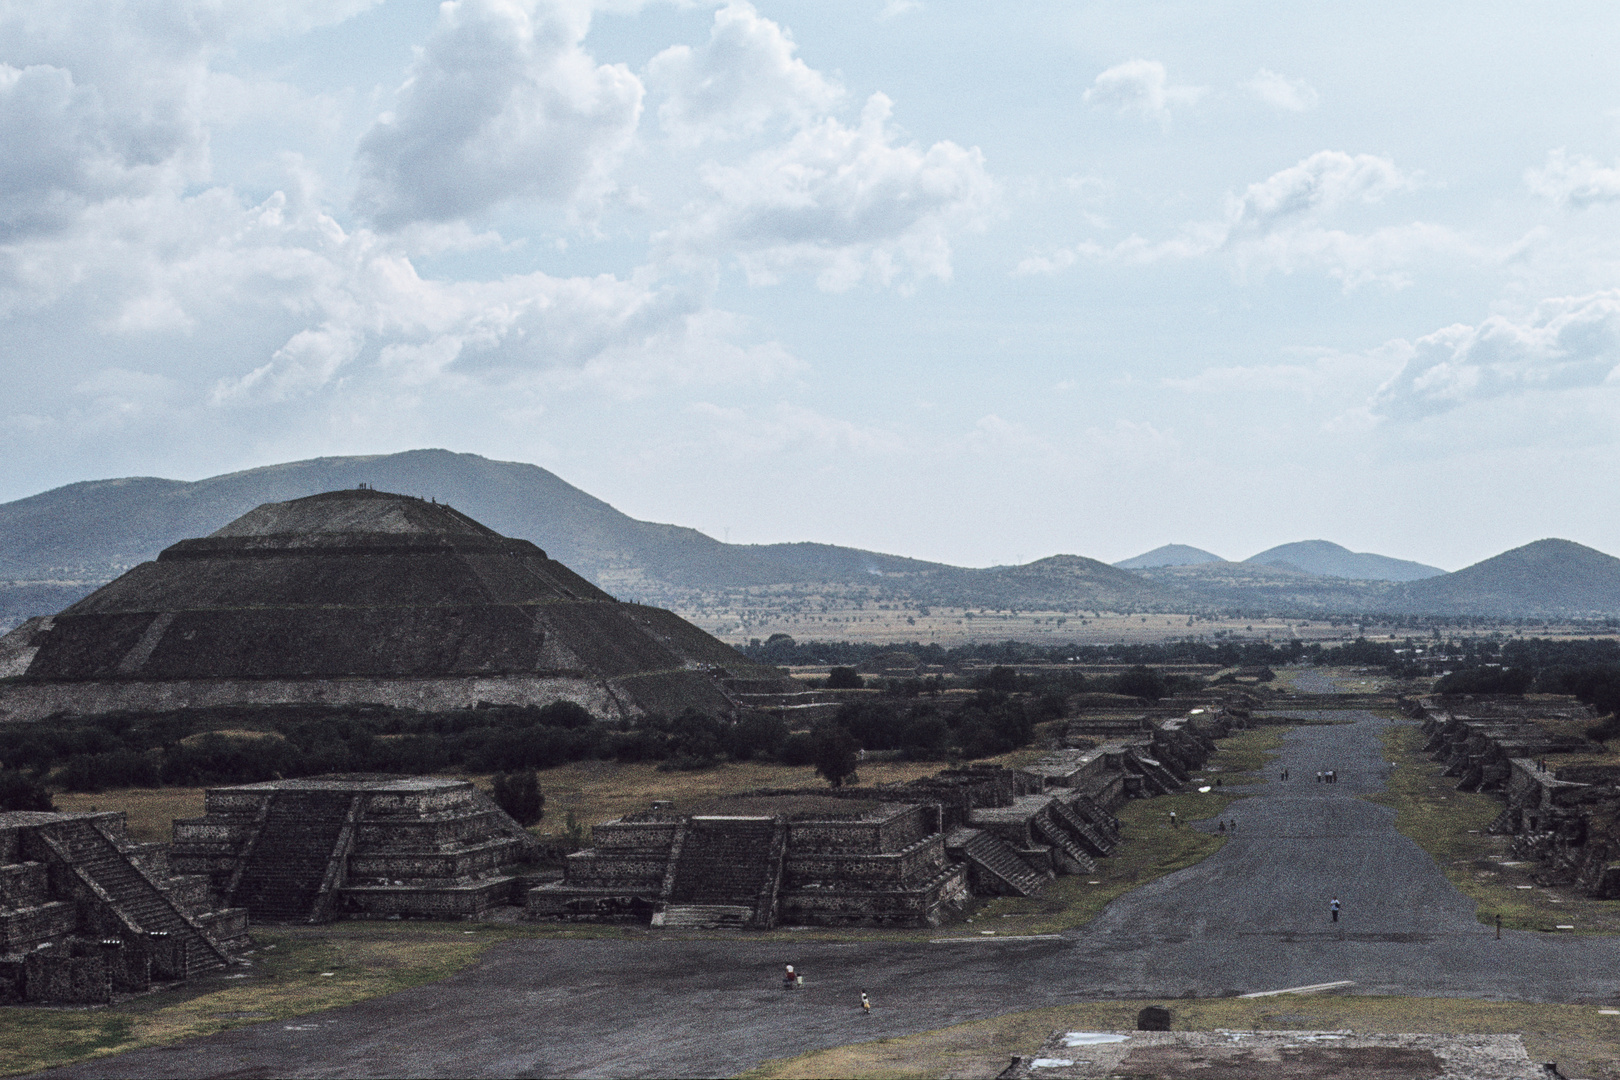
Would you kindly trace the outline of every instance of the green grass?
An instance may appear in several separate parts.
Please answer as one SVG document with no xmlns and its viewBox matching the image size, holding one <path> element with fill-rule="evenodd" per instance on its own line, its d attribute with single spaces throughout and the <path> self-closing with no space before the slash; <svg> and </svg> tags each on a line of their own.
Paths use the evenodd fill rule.
<svg viewBox="0 0 1620 1080">
<path fill-rule="evenodd" d="M 1620 1018 L 1598 1015 L 1596 1005 L 1556 1005 L 1490 1002 L 1471 999 L 1415 998 L 1328 995 L 1261 999 L 1222 998 L 1162 1000 L 1172 1011 L 1172 1026 L 1178 1030 L 1349 1030 L 1361 1033 L 1520 1033 L 1533 1061 L 1558 1061 L 1563 1075 L 1605 1080 L 1620 1078 Z M 1054 1030 L 1132 1030 L 1143 1001 L 1099 1001 L 1025 1011 L 908 1036 L 850 1045 L 769 1062 L 742 1075 L 749 1080 L 832 1078 L 993 1077 L 1006 1068 L 1011 1054 L 1032 1054 Z"/>
<path fill-rule="evenodd" d="M 1554 932 L 1558 924 L 1575 925 L 1577 933 L 1620 934 L 1620 904 L 1587 898 L 1574 888 L 1536 886 L 1531 877 L 1538 867 L 1531 862 L 1515 866 L 1510 837 L 1489 835 L 1484 830 L 1506 805 L 1498 795 L 1456 791 L 1457 779 L 1440 775 L 1442 769 L 1421 752 L 1427 738 L 1413 725 L 1390 725 L 1381 736 L 1396 768 L 1386 791 L 1369 798 L 1396 811 L 1396 828 L 1430 855 L 1458 890 L 1475 902 L 1477 919 L 1492 926 L 1501 914 L 1503 928 Z"/>
</svg>

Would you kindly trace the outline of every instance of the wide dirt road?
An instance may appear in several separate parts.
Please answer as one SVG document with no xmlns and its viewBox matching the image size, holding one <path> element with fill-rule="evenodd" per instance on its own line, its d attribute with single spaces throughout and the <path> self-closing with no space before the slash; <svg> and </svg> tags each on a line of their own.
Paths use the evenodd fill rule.
<svg viewBox="0 0 1620 1080">
<path fill-rule="evenodd" d="M 1355 992 L 1559 1001 L 1620 999 L 1620 941 L 1509 932 L 1498 942 L 1425 854 L 1393 829 L 1393 813 L 1357 797 L 1381 789 L 1387 772 L 1378 732 L 1390 722 L 1353 712 L 1356 723 L 1294 729 L 1267 781 L 1226 812 L 1239 831 L 1213 858 L 1121 897 L 1090 927 L 1060 939 L 942 944 L 803 944 L 751 941 L 515 942 L 496 948 L 478 965 L 441 983 L 295 1021 L 260 1024 L 158 1050 L 138 1051 L 54 1071 L 47 1075 L 80 1077 L 433 1076 L 726 1076 L 768 1059 L 1082 998 L 1205 996 L 1353 980 Z M 776 978 L 784 961 L 808 973 L 804 992 L 784 994 Z M 1341 923 L 1330 923 L 1327 905 L 1336 895 L 1344 905 Z M 1317 769 L 1337 769 L 1339 784 L 1316 784 Z M 872 996 L 874 1013 L 863 1017 L 857 1003 L 862 989 Z"/>
</svg>

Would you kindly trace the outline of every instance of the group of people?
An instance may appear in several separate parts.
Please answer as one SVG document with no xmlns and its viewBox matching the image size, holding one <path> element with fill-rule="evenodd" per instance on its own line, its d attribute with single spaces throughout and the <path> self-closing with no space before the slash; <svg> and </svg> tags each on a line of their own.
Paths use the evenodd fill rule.
<svg viewBox="0 0 1620 1080">
<path fill-rule="evenodd" d="M 796 971 L 793 965 L 790 963 L 785 965 L 785 971 L 783 977 L 783 990 L 795 990 L 802 989 L 803 983 L 802 974 Z M 871 1003 L 866 991 L 860 991 L 859 1003 L 864 1015 L 871 1015 Z"/>
<path fill-rule="evenodd" d="M 1327 771 L 1318 771 L 1316 775 L 1317 782 L 1322 783 L 1336 783 L 1336 770 L 1329 770 Z"/>
</svg>

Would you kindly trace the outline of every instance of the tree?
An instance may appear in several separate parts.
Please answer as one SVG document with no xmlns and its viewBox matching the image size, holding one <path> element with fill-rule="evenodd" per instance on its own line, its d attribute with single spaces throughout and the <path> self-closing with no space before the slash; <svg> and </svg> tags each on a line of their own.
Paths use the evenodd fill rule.
<svg viewBox="0 0 1620 1080">
<path fill-rule="evenodd" d="M 864 685 L 863 681 L 854 668 L 850 667 L 834 667 L 830 669 L 827 681 L 827 688 L 836 690 L 851 689 L 861 689 Z"/>
<path fill-rule="evenodd" d="M 1157 670 L 1141 665 L 1137 665 L 1120 674 L 1117 678 L 1116 689 L 1118 693 L 1154 701 L 1166 696 L 1168 689 L 1163 675 Z"/>
<path fill-rule="evenodd" d="M 858 782 L 857 770 L 860 746 L 854 736 L 844 728 L 836 724 L 830 723 L 818 727 L 812 736 L 813 760 L 817 774 L 827 780 L 832 787 L 839 788 L 847 781 Z"/>
<path fill-rule="evenodd" d="M 1016 670 L 1010 667 L 997 665 L 993 667 L 986 673 L 978 677 L 972 685 L 976 688 L 1005 693 L 1016 691 L 1018 682 Z"/>
<path fill-rule="evenodd" d="M 0 811 L 51 811 L 55 809 L 49 792 L 42 783 L 20 770 L 0 769 Z"/>
<path fill-rule="evenodd" d="M 543 817 L 545 799 L 539 788 L 536 772 L 532 769 L 516 772 L 495 774 L 492 784 L 494 800 L 501 808 L 522 826 L 527 827 L 538 823 Z"/>
</svg>

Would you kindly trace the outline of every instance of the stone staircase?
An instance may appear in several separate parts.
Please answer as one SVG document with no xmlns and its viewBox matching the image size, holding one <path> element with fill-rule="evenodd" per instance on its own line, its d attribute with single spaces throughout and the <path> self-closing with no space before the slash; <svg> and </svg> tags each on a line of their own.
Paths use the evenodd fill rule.
<svg viewBox="0 0 1620 1080">
<path fill-rule="evenodd" d="M 1099 803 L 1087 794 L 1069 796 L 1066 800 L 1066 804 L 1073 812 L 1082 817 L 1112 843 L 1117 846 L 1121 839 L 1120 824 L 1118 818 L 1109 812 Z"/>
<path fill-rule="evenodd" d="M 1087 853 L 1096 857 L 1107 857 L 1115 847 L 1115 843 L 1091 825 L 1059 798 L 1051 804 L 1050 811 L 1055 820 L 1072 835 L 1077 842 L 1086 849 Z"/>
<path fill-rule="evenodd" d="M 224 967 L 231 961 L 224 946 L 182 911 L 176 902 L 128 857 L 115 842 L 88 820 L 81 820 L 63 824 L 55 837 L 43 838 L 91 892 L 133 932 L 164 933 L 184 944 L 190 970 L 195 971 Z"/>
<path fill-rule="evenodd" d="M 1179 789 L 1181 785 L 1179 781 L 1155 759 L 1134 750 L 1127 752 L 1126 759 L 1129 767 L 1143 777 L 1147 785 L 1157 794 L 1169 794 Z"/>
<path fill-rule="evenodd" d="M 1048 879 L 1033 869 L 1004 841 L 984 830 L 964 828 L 957 828 L 946 839 L 946 849 L 954 853 L 958 852 L 979 874 L 998 882 L 1013 894 L 1026 897 L 1035 895 L 1043 889 Z"/>
<path fill-rule="evenodd" d="M 715 904 L 671 904 L 661 913 L 654 915 L 654 926 L 660 926 L 666 929 L 745 929 L 753 917 L 754 909 L 750 906 Z"/>
<path fill-rule="evenodd" d="M 692 817 L 685 832 L 677 859 L 668 898 L 671 907 L 691 905 L 745 908 L 752 915 L 760 901 L 762 890 L 772 871 L 773 841 L 776 837 L 776 822 L 771 818 L 739 817 Z"/>
<path fill-rule="evenodd" d="M 1048 813 L 1043 813 L 1036 816 L 1032 821 L 1033 828 L 1040 837 L 1055 847 L 1087 873 L 1095 871 L 1096 867 L 1095 862 L 1057 818 Z"/>
<path fill-rule="evenodd" d="M 280 791 L 272 795 L 267 814 L 250 851 L 244 857 L 241 872 L 229 901 L 246 908 L 253 919 L 263 921 L 308 921 L 317 918 L 333 859 L 345 859 L 348 852 L 338 852 L 339 840 L 347 833 L 352 841 L 352 829 L 346 830 L 352 798 L 348 792 L 306 791 Z"/>
</svg>

